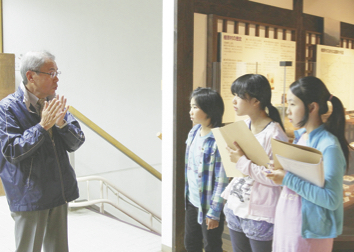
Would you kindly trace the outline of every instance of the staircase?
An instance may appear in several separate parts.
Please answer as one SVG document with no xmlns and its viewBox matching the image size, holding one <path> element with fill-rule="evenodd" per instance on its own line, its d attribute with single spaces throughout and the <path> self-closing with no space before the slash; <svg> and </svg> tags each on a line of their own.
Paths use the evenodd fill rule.
<svg viewBox="0 0 354 252">
<path fill-rule="evenodd" d="M 124 222 L 92 210 L 88 208 L 76 208 L 73 210 L 69 211 L 68 220 L 68 226 L 69 246 L 70 252 L 153 252 L 161 251 L 161 237 L 155 233 L 147 231 L 144 229 L 128 224 Z M 5 252 L 12 252 L 15 250 L 14 231 L 14 222 L 11 217 L 6 198 L 5 196 L 0 196 L 0 217 L 2 224 L 0 231 L 1 242 L 0 251 Z"/>
</svg>

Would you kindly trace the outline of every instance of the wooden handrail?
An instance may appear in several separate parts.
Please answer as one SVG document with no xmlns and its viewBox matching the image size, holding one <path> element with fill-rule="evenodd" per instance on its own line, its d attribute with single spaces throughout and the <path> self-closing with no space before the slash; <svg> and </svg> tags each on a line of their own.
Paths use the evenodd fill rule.
<svg viewBox="0 0 354 252">
<path fill-rule="evenodd" d="M 108 142 L 118 149 L 123 153 L 149 172 L 158 179 L 162 181 L 162 177 L 160 172 L 159 172 L 150 165 L 143 160 L 114 138 L 97 125 L 77 110 L 74 107 L 70 106 L 69 111 L 72 114 L 79 120 L 103 138 Z"/>
</svg>

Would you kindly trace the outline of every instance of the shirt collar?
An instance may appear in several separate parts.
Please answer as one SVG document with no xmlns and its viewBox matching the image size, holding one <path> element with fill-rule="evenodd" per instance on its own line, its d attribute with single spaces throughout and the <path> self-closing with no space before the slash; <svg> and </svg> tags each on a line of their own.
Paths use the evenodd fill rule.
<svg viewBox="0 0 354 252">
<path fill-rule="evenodd" d="M 36 110 L 38 114 L 40 109 L 38 104 L 37 103 L 39 99 L 38 97 L 37 97 L 26 88 L 23 82 L 21 82 L 20 87 L 23 92 L 24 92 L 24 96 L 23 101 L 25 103 L 26 107 L 29 112 L 33 112 L 30 108 L 31 104 Z M 55 93 L 54 95 L 49 96 L 44 99 L 48 101 L 51 100 L 55 97 Z"/>
<path fill-rule="evenodd" d="M 311 142 L 311 141 L 316 134 L 321 131 L 325 129 L 325 124 L 321 124 L 321 125 L 309 133 L 309 137 L 308 141 Z"/>
<path fill-rule="evenodd" d="M 38 110 L 38 106 L 37 103 L 38 99 L 35 95 L 28 91 L 23 82 L 21 82 L 20 87 L 23 92 L 24 92 L 24 96 L 23 101 L 25 103 L 26 107 L 29 112 L 33 112 L 30 108 L 31 105 Z"/>
<path fill-rule="evenodd" d="M 321 125 L 312 131 L 310 132 L 309 137 L 307 141 L 309 143 L 310 143 L 313 137 L 319 132 L 323 130 L 324 130 L 325 126 L 326 125 L 322 124 Z M 305 128 L 300 128 L 302 129 L 297 130 L 293 133 L 295 133 L 295 138 L 296 142 L 299 140 L 302 135 L 303 134 L 307 131 L 306 130 Z"/>
</svg>

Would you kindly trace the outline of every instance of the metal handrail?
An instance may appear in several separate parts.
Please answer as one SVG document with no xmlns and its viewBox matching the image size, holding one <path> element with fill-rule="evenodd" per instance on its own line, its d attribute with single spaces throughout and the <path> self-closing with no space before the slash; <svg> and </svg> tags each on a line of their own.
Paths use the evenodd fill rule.
<svg viewBox="0 0 354 252">
<path fill-rule="evenodd" d="M 126 147 L 114 138 L 101 128 L 81 113 L 73 107 L 71 105 L 68 111 L 72 114 L 79 120 L 99 135 L 131 159 L 149 172 L 158 179 L 162 181 L 162 176 L 160 172 L 159 172 Z"/>
<path fill-rule="evenodd" d="M 89 176 L 85 177 L 81 177 L 77 178 L 77 182 L 82 182 L 87 181 L 87 197 L 88 197 L 87 201 L 79 202 L 70 202 L 68 207 L 84 207 L 92 205 L 100 204 L 100 212 L 104 214 L 104 203 L 107 203 L 113 206 L 142 225 L 151 230 L 157 233 L 161 233 L 158 229 L 154 227 L 153 223 L 153 219 L 154 219 L 161 223 L 161 217 L 152 210 L 145 206 L 143 206 L 131 197 L 127 196 L 121 189 L 119 189 L 114 185 L 104 178 L 99 176 Z M 123 199 L 126 203 L 127 203 L 148 214 L 150 218 L 150 222 L 147 221 L 139 215 L 135 216 L 129 213 L 127 209 L 124 209 L 124 206 L 119 205 L 119 201 Z M 100 181 L 100 199 L 95 199 L 91 200 L 90 197 L 89 182 L 93 180 Z M 112 191 L 117 197 L 117 203 L 109 199 L 108 198 L 108 189 Z M 126 198 L 130 201 L 136 205 L 134 205 L 124 200 L 120 195 L 124 196 Z M 104 186 L 106 186 L 106 195 L 104 195 Z"/>
</svg>

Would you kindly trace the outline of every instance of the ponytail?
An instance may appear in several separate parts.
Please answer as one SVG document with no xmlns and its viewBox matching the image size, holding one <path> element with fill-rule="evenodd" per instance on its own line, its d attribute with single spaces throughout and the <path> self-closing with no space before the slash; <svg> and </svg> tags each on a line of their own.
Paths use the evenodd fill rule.
<svg viewBox="0 0 354 252">
<path fill-rule="evenodd" d="M 278 110 L 270 103 L 269 104 L 267 107 L 269 112 L 269 117 L 274 121 L 279 123 L 285 133 L 285 129 L 284 127 Z"/>
<path fill-rule="evenodd" d="M 350 147 L 345 137 L 345 119 L 344 108 L 341 101 L 335 96 L 331 95 L 329 99 L 330 100 L 332 104 L 333 110 L 331 114 L 325 123 L 325 127 L 327 131 L 328 131 L 337 137 L 339 141 L 346 160 L 348 165 L 349 163 L 349 149 Z"/>
<path fill-rule="evenodd" d="M 305 107 L 305 114 L 303 120 L 299 124 L 300 128 L 305 125 L 309 118 L 309 114 L 308 105 L 313 102 L 316 102 L 319 106 L 319 116 L 328 113 L 328 107 L 327 102 L 330 101 L 333 107 L 333 111 L 324 124 L 326 130 L 336 136 L 340 144 L 345 158 L 347 162 L 347 171 L 349 166 L 349 148 L 351 148 L 346 139 L 344 134 L 345 130 L 345 121 L 344 108 L 340 100 L 336 96 L 331 95 L 329 91 L 325 85 L 320 79 L 313 76 L 308 76 L 300 79 L 291 84 L 290 87 L 291 92 L 300 99 L 304 103 Z"/>
</svg>

